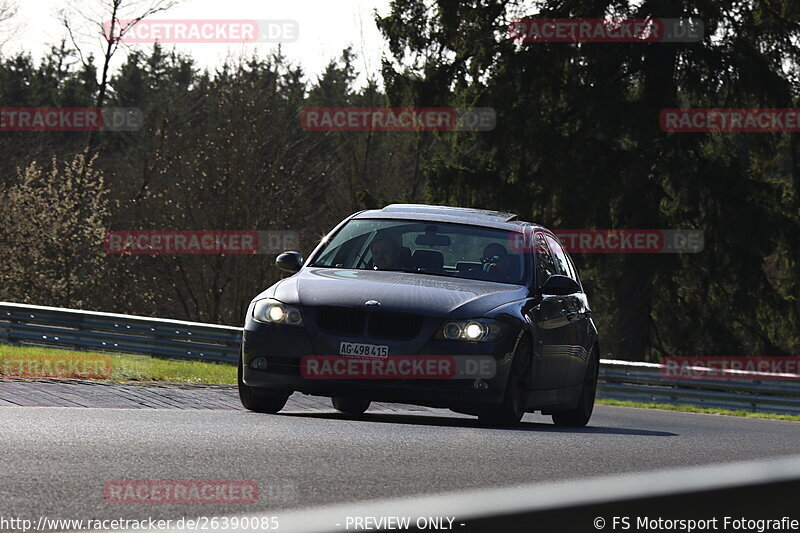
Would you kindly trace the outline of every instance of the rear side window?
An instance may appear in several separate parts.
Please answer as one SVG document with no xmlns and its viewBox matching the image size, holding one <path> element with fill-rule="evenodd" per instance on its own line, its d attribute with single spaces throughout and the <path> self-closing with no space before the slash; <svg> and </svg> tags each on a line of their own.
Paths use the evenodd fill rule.
<svg viewBox="0 0 800 533">
<path fill-rule="evenodd" d="M 574 266 L 561 245 L 559 241 L 548 235 L 546 238 L 548 245 L 552 253 L 555 269 L 557 274 L 569 277 L 578 283 L 578 278 Z"/>
<path fill-rule="evenodd" d="M 550 251 L 546 240 L 544 234 L 536 232 L 535 236 L 536 268 L 537 282 L 539 286 L 543 285 L 549 277 L 557 273 L 556 266 Z"/>
<path fill-rule="evenodd" d="M 566 257 L 568 262 L 568 266 L 570 267 L 571 276 L 570 277 L 580 284 L 580 278 L 576 267 L 570 255 L 564 250 L 564 254 Z"/>
</svg>

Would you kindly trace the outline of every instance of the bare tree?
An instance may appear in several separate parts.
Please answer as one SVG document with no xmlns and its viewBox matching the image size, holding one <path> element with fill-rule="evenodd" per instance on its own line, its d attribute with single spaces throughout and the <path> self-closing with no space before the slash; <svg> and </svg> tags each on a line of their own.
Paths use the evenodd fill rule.
<svg viewBox="0 0 800 533">
<path fill-rule="evenodd" d="M 12 0 L 0 0 L 0 50 L 16 33 L 15 29 L 7 24 L 17 13 L 17 4 Z"/>
<path fill-rule="evenodd" d="M 84 6 L 68 8 L 59 12 L 59 17 L 84 66 L 89 66 L 84 51 L 91 42 L 98 43 L 101 50 L 102 63 L 95 102 L 95 106 L 100 108 L 104 105 L 107 95 L 110 64 L 124 40 L 125 35 L 138 23 L 151 15 L 168 10 L 177 4 L 180 0 L 101 0 L 97 9 L 89 9 Z M 87 143 L 87 151 L 93 150 L 96 131 L 90 131 Z"/>
</svg>

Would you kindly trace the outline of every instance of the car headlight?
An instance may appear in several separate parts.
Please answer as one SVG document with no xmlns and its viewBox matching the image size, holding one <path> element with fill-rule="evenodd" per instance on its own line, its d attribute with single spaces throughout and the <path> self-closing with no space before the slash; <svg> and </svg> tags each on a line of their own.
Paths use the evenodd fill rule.
<svg viewBox="0 0 800 533">
<path fill-rule="evenodd" d="M 475 319 L 471 320 L 448 321 L 440 328 L 435 337 L 441 340 L 446 340 L 476 342 L 488 342 L 496 340 L 504 335 L 506 329 L 506 325 L 497 321 L 488 319 Z"/>
<path fill-rule="evenodd" d="M 253 318 L 257 321 L 264 323 L 281 324 L 296 326 L 303 326 L 302 316 L 298 307 L 285 304 L 275 299 L 264 299 L 256 302 L 253 309 Z"/>
</svg>

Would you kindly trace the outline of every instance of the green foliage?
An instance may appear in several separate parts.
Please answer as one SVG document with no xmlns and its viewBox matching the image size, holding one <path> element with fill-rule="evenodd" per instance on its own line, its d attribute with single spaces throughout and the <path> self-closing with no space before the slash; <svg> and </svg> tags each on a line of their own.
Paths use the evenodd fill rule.
<svg viewBox="0 0 800 533">
<path fill-rule="evenodd" d="M 716 408 L 702 407 L 684 404 L 662 404 L 654 402 L 645 402 L 623 401 L 608 399 L 598 399 L 597 404 L 620 407 L 658 409 L 663 410 L 726 416 L 731 416 L 800 422 L 800 416 L 796 415 L 770 413 L 751 411 Z"/>
<path fill-rule="evenodd" d="M 103 263 L 102 245 L 108 213 L 107 193 L 101 173 L 94 169 L 94 160 L 88 160 L 80 153 L 62 164 L 54 156 L 49 170 L 42 169 L 35 161 L 18 173 L 18 181 L 11 187 L 0 189 L 0 226 L 4 229 L 0 234 L 0 248 L 7 251 L 0 267 L 0 298 L 78 307 L 89 305 L 98 287 L 96 273 Z"/>
<path fill-rule="evenodd" d="M 656 359 L 660 355 L 797 354 L 800 347 L 796 249 L 800 241 L 798 202 L 797 134 L 665 133 L 659 127 L 660 110 L 675 107 L 796 107 L 798 79 L 796 40 L 800 31 L 800 13 L 795 2 L 646 0 L 642 2 L 541 0 L 536 2 L 489 0 L 463 1 L 395 0 L 390 13 L 377 21 L 392 48 L 393 60 L 383 63 L 388 95 L 411 92 L 419 100 L 494 107 L 499 123 L 492 133 L 450 134 L 448 151 L 424 165 L 432 201 L 514 211 L 553 228 L 699 228 L 705 232 L 705 251 L 690 255 L 588 255 L 577 258 L 603 335 L 605 354 L 626 359 Z M 699 17 L 705 24 L 706 37 L 700 42 L 680 44 L 515 43 L 504 33 L 509 21 L 527 16 L 570 17 Z"/>
<path fill-rule="evenodd" d="M 9 372 L 13 375 L 13 370 L 19 367 L 39 363 L 49 360 L 57 360 L 62 357 L 67 361 L 79 361 L 83 359 L 95 362 L 95 366 L 88 367 L 104 366 L 103 361 L 107 359 L 110 364 L 110 374 L 104 381 L 128 383 L 133 382 L 160 382 L 190 384 L 222 384 L 235 385 L 237 381 L 237 370 L 235 365 L 231 364 L 202 361 L 162 359 L 144 355 L 87 352 L 26 346 L 13 346 L 0 344 L 0 370 L 4 367 L 4 362 L 9 362 Z"/>
</svg>

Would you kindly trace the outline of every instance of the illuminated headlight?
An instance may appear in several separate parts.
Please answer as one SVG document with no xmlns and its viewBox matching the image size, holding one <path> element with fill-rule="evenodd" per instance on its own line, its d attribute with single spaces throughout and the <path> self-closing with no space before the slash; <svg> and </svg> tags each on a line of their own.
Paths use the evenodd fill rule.
<svg viewBox="0 0 800 533">
<path fill-rule="evenodd" d="M 264 323 L 283 324 L 297 326 L 303 326 L 303 320 L 299 308 L 285 304 L 277 300 L 271 299 L 264 299 L 256 302 L 253 311 L 253 318 L 258 321 Z"/>
<path fill-rule="evenodd" d="M 283 307 L 279 305 L 273 305 L 269 307 L 267 312 L 267 316 L 270 322 L 281 322 L 285 318 L 286 314 Z"/>
<path fill-rule="evenodd" d="M 473 322 L 468 324 L 464 329 L 464 335 L 466 339 L 475 341 L 479 340 L 485 336 L 488 331 L 487 327 L 481 324 Z"/>
<path fill-rule="evenodd" d="M 467 341 L 475 342 L 482 341 L 493 341 L 499 338 L 505 333 L 506 327 L 505 325 L 494 320 L 486 319 L 474 319 L 476 320 L 456 321 L 446 322 L 435 336 L 440 339 Z"/>
</svg>

